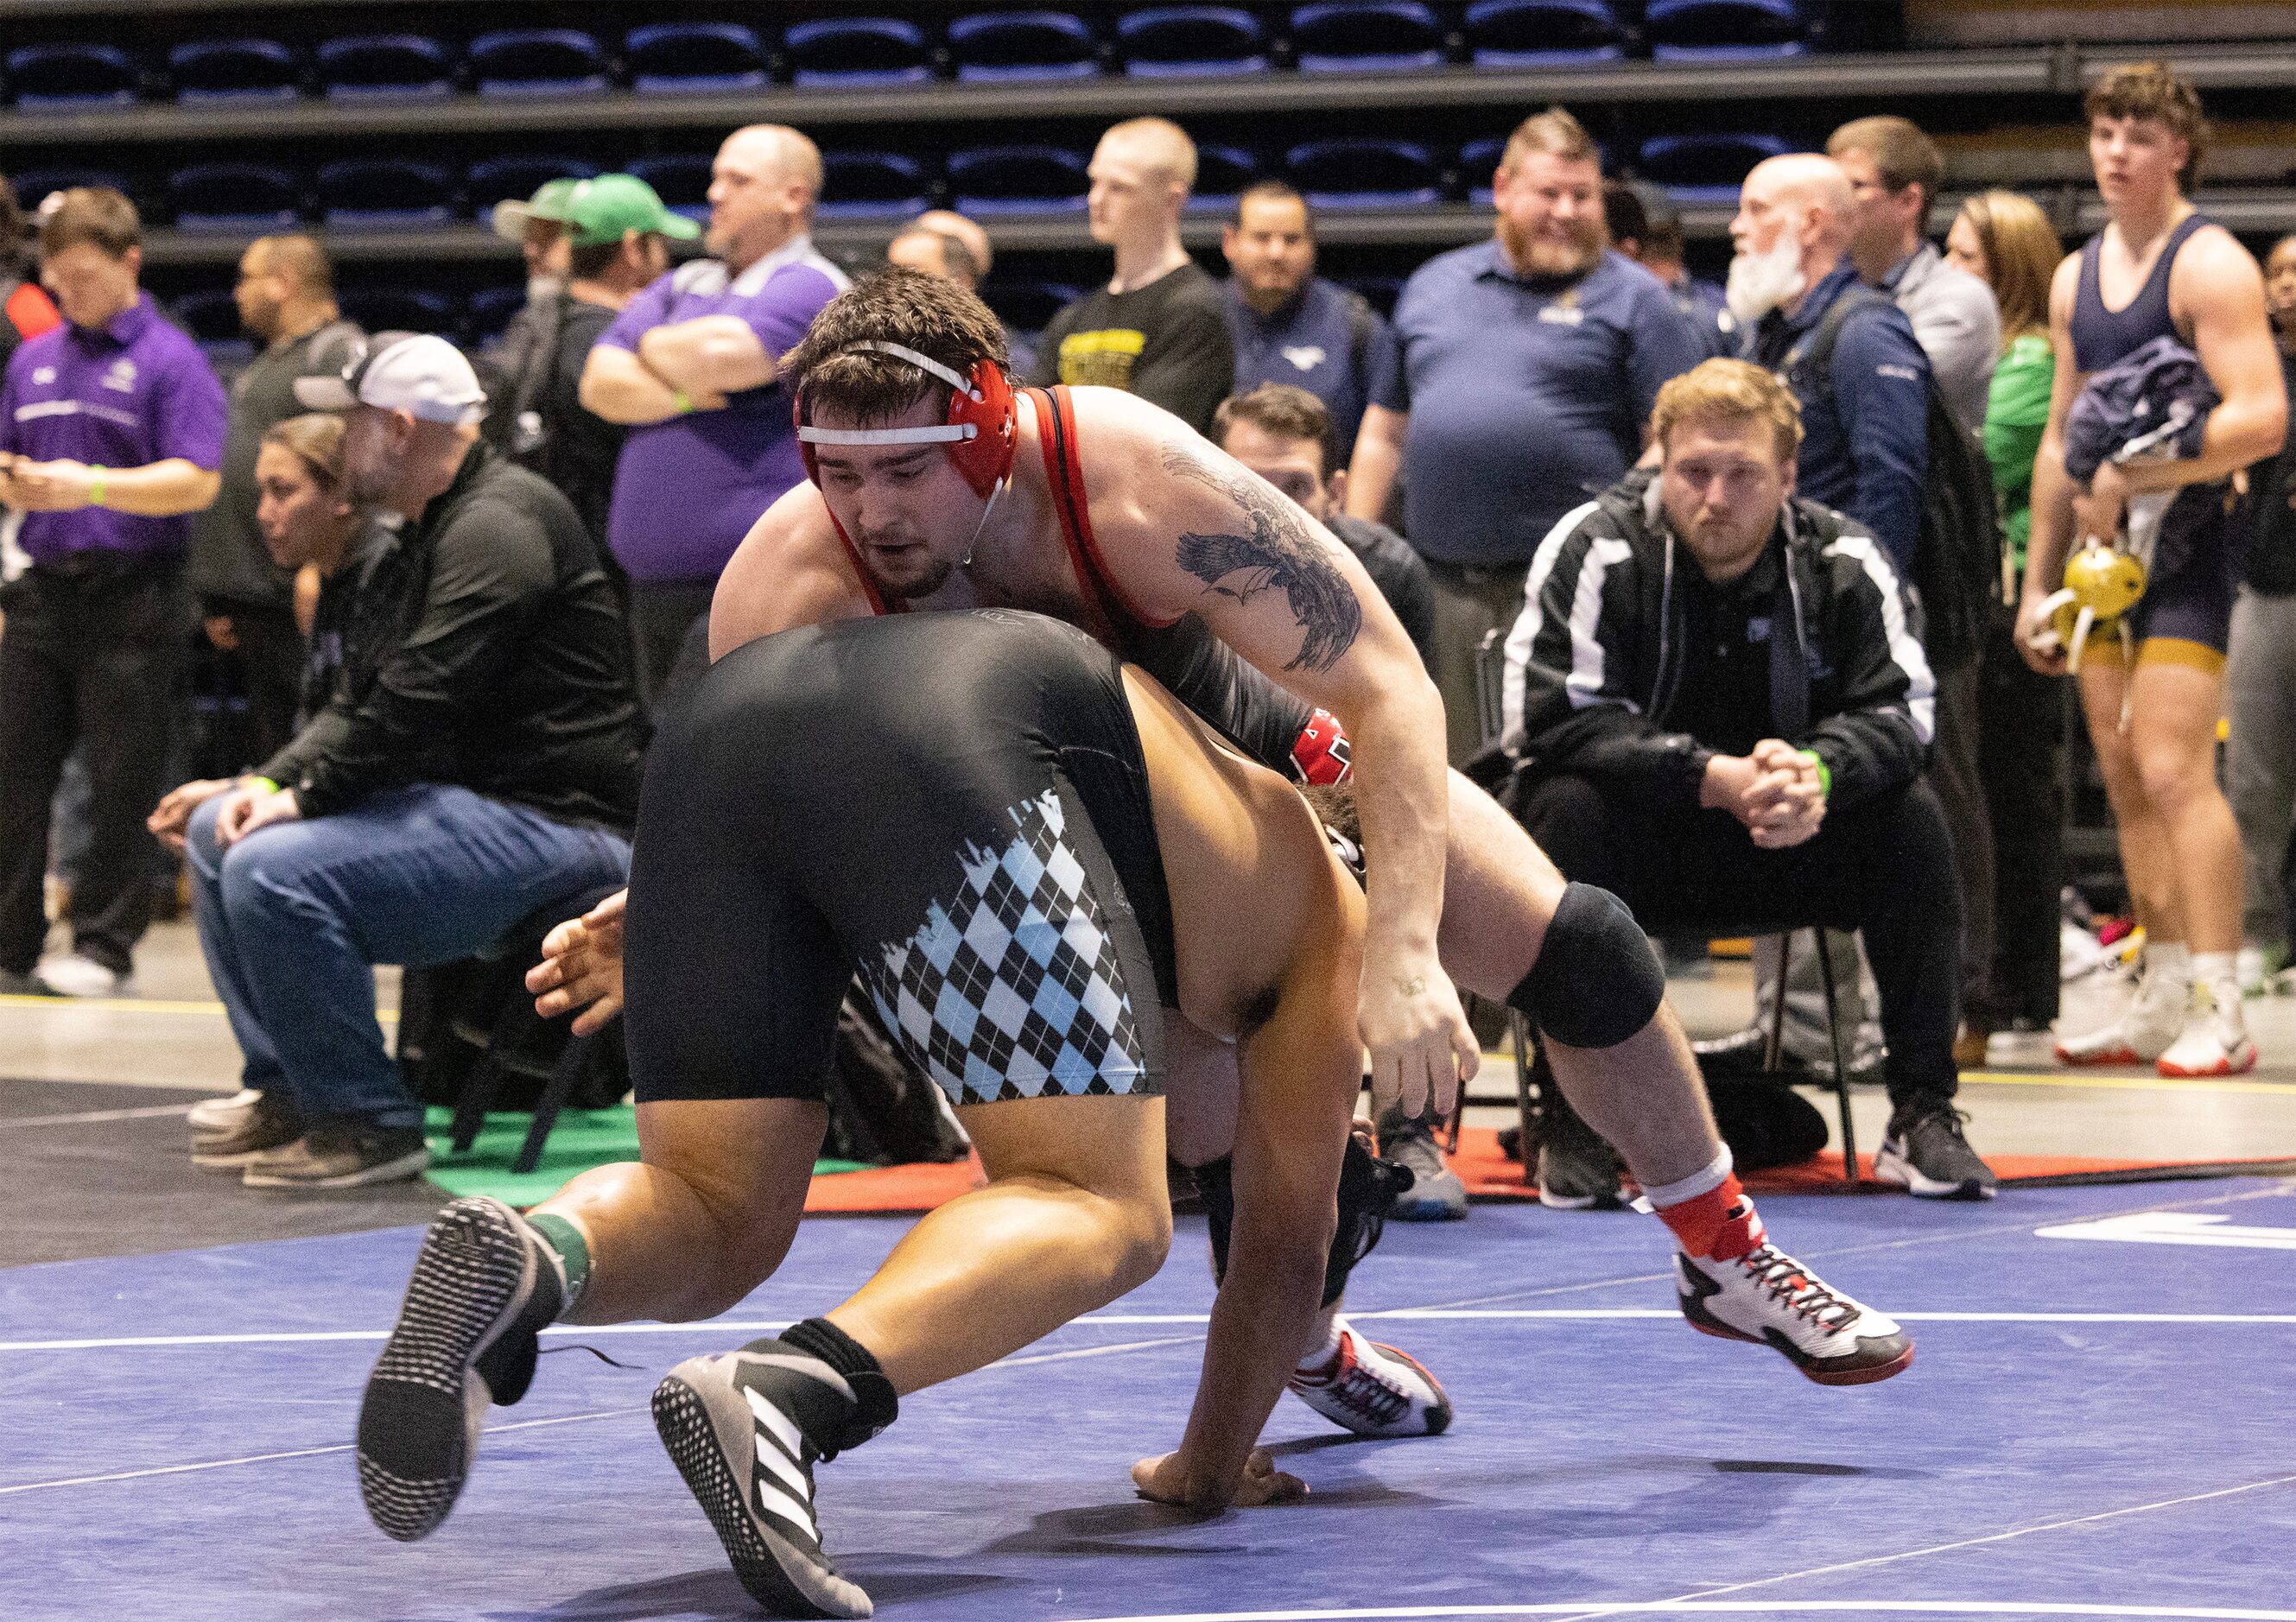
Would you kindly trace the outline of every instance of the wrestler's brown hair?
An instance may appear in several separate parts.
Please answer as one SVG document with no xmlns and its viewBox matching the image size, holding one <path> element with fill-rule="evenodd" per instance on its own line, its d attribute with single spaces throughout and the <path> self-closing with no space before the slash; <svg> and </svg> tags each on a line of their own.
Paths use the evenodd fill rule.
<svg viewBox="0 0 2296 1622">
<path fill-rule="evenodd" d="M 1663 453 L 1673 428 L 1687 421 L 1717 420 L 1727 422 L 1762 422 L 1770 427 L 1780 460 L 1794 458 L 1803 435 L 1800 406 L 1787 386 L 1772 372 L 1740 359 L 1712 358 L 1667 382 L 1658 393 L 1652 415 L 1652 436 Z"/>
<path fill-rule="evenodd" d="M 2092 125 L 2100 119 L 2131 119 L 2158 122 L 2188 143 L 2188 160 L 2177 175 L 2181 187 L 2189 192 L 2194 184 L 2212 135 L 2194 83 L 2159 61 L 2122 64 L 2106 72 L 2088 92 L 2084 102 L 2084 115 Z"/>
<path fill-rule="evenodd" d="M 947 385 L 896 356 L 854 348 L 865 342 L 892 342 L 915 350 L 965 376 L 982 360 L 1010 366 L 1004 330 L 998 319 L 975 294 L 951 280 L 897 266 L 872 274 L 833 299 L 816 316 L 801 341 L 780 359 L 779 376 L 812 417 L 825 411 L 857 425 L 882 423 L 899 417 L 929 396 L 947 398 Z"/>
</svg>

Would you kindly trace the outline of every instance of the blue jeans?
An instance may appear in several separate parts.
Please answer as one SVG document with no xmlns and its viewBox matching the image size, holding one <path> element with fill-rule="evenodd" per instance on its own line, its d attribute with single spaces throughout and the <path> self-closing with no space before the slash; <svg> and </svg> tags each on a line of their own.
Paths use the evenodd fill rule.
<svg viewBox="0 0 2296 1622">
<path fill-rule="evenodd" d="M 185 851 L 194 880 L 194 912 L 206 964 L 244 1055 L 244 1085 L 264 1091 L 283 1088 L 306 1120 L 357 1118 L 385 1126 L 420 1126 L 423 1114 L 387 1048 L 374 1012 L 373 963 L 430 966 L 472 956 L 548 903 L 627 878 L 630 850 L 625 840 L 598 829 L 574 826 L 455 786 L 418 785 L 377 792 L 345 814 L 264 827 L 227 849 L 217 848 L 215 824 L 222 797 L 204 804 L 190 821 Z"/>
</svg>

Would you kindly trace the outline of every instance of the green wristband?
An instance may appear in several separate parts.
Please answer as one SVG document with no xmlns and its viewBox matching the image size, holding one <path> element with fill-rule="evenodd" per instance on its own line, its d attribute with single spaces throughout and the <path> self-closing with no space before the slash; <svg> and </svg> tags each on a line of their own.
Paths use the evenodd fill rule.
<svg viewBox="0 0 2296 1622">
<path fill-rule="evenodd" d="M 1802 750 L 1798 752 L 1816 764 L 1819 778 L 1822 801 L 1830 799 L 1832 775 L 1830 768 L 1821 756 L 1814 750 Z"/>
<path fill-rule="evenodd" d="M 676 413 L 680 414 L 691 414 L 694 409 L 693 403 L 688 394 L 683 389 L 673 389 L 673 404 Z"/>
<path fill-rule="evenodd" d="M 90 471 L 94 477 L 89 484 L 87 493 L 90 504 L 101 507 L 104 504 L 106 494 L 105 477 L 109 471 L 105 466 L 99 464 L 90 464 Z"/>
<path fill-rule="evenodd" d="M 262 789 L 267 792 L 275 793 L 281 791 L 281 785 L 276 782 L 265 776 L 252 775 L 248 780 L 250 783 Z"/>
</svg>

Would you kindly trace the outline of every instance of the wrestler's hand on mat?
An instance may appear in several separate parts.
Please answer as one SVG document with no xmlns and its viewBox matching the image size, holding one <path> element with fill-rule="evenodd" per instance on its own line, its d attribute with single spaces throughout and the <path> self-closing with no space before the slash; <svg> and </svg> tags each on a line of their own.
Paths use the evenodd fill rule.
<svg viewBox="0 0 2296 1622">
<path fill-rule="evenodd" d="M 537 995 L 536 1009 L 546 1019 L 577 1009 L 581 1010 L 571 1028 L 575 1035 L 587 1035 L 602 1028 L 622 1011 L 623 1002 L 623 926 L 627 890 L 615 892 L 580 919 L 562 922 L 549 932 L 543 943 L 543 959 L 526 977 L 527 988 Z"/>
<path fill-rule="evenodd" d="M 1144 1460 L 1133 1466 L 1132 1475 L 1138 1495 L 1152 1501 L 1190 1509 L 1214 1510 L 1225 1507 L 1249 1508 L 1297 1502 L 1308 1496 L 1308 1488 L 1300 1479 L 1277 1470 L 1266 1449 L 1253 1449 L 1231 1496 L 1224 1498 L 1208 1492 L 1201 1484 L 1191 1482 L 1177 1452 Z"/>
<path fill-rule="evenodd" d="M 1367 950 L 1359 987 L 1358 1015 L 1360 1037 L 1370 1054 L 1373 1104 L 1375 1114 L 1395 1106 L 1406 1117 L 1448 1115 L 1463 1079 L 1472 1079 L 1480 1065 L 1480 1049 L 1465 1018 L 1456 990 L 1432 951 L 1374 954 Z"/>
</svg>

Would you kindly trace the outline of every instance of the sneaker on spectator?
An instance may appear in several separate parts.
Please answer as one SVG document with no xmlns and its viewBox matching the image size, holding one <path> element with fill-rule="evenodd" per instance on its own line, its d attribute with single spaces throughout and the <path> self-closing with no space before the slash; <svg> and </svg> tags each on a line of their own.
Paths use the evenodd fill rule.
<svg viewBox="0 0 2296 1622">
<path fill-rule="evenodd" d="M 1677 1250 L 1677 1304 L 1693 1327 L 1706 1334 L 1772 1347 L 1788 1358 L 1809 1380 L 1825 1385 L 1856 1385 L 1887 1380 L 1912 1363 L 1914 1346 L 1894 1321 L 1827 1285 L 1803 1264 L 1767 1243 L 1756 1226 L 1754 1248 L 1734 1257 L 1694 1257 Z"/>
<path fill-rule="evenodd" d="M 234 1094 L 203 1100 L 193 1105 L 188 1113 L 188 1122 L 195 1135 L 221 1133 L 236 1130 L 251 1112 L 263 1094 L 257 1089 L 243 1088 Z"/>
<path fill-rule="evenodd" d="M 2118 1019 L 2082 1036 L 2059 1039 L 2054 1049 L 2058 1061 L 2070 1066 L 2152 1064 L 2176 1042 L 2186 1026 L 2191 988 L 2188 980 L 2158 973 L 2144 973 L 2139 979 L 2126 1012 Z"/>
<path fill-rule="evenodd" d="M 1406 1222 L 1430 1222 L 1464 1219 L 1468 1214 L 1468 1197 L 1463 1180 L 1447 1166 L 1431 1128 L 1424 1118 L 1406 1119 L 1392 1110 L 1381 1118 L 1378 1128 L 1381 1157 L 1400 1163 L 1411 1172 L 1413 1182 L 1388 1212 L 1390 1219 Z"/>
<path fill-rule="evenodd" d="M 246 1162 L 242 1180 L 247 1186 L 320 1189 L 344 1188 L 410 1180 L 426 1169 L 431 1158 L 420 1127 L 382 1127 L 364 1120 L 318 1123 L 293 1142 L 259 1154 Z"/>
<path fill-rule="evenodd" d="M 2008 1028 L 1994 1032 L 1987 1039 L 1983 1061 L 1989 1067 L 2020 1069 L 2046 1069 L 2055 1061 L 2055 1038 L 2046 1023 L 2020 1018 L 2013 1020 Z"/>
<path fill-rule="evenodd" d="M 1902 1186 L 1916 1196 L 1933 1199 L 1990 1200 L 1997 1193 L 1997 1177 L 1967 1143 L 1964 1128 L 1966 1114 L 1941 1102 L 1900 1106 L 1893 1114 L 1873 1164 L 1876 1179 Z"/>
<path fill-rule="evenodd" d="M 2206 985 L 2208 1008 L 2194 1013 L 2176 1042 L 2159 1057 L 2156 1069 L 2164 1077 L 2183 1078 L 2238 1075 L 2252 1071 L 2258 1061 L 2257 1048 L 2245 1028 L 2238 981 L 2227 979 Z"/>
<path fill-rule="evenodd" d="M 304 1125 L 291 1102 L 258 1093 L 253 1106 L 233 1116 L 235 1125 L 220 1130 L 195 1132 L 191 1144 L 193 1165 L 213 1169 L 242 1169 L 262 1155 L 287 1147 L 304 1135 Z"/>
<path fill-rule="evenodd" d="M 44 985 L 53 995 L 77 999 L 110 997 L 129 995 L 133 985 L 128 976 L 120 974 L 82 954 L 55 954 L 42 960 L 33 972 L 33 979 Z"/>
<path fill-rule="evenodd" d="M 1956 1071 L 1981 1068 L 1986 1061 L 1990 1033 L 1964 1024 L 1956 1034 L 1952 1049 L 1952 1056 Z"/>
<path fill-rule="evenodd" d="M 1556 1095 L 1543 1113 L 1540 1125 L 1537 1180 L 1541 1205 L 1555 1209 L 1619 1209 L 1627 1203 L 1620 1186 L 1621 1163 L 1612 1148 Z"/>
</svg>

